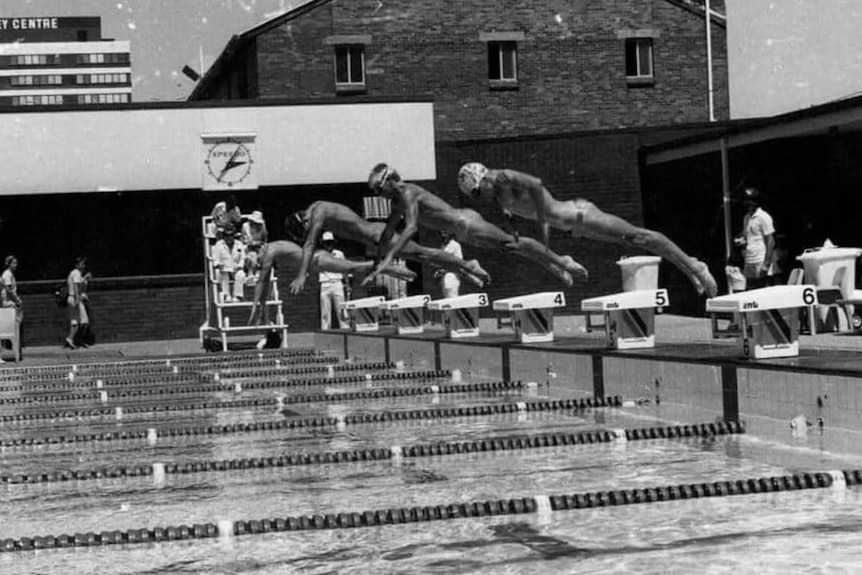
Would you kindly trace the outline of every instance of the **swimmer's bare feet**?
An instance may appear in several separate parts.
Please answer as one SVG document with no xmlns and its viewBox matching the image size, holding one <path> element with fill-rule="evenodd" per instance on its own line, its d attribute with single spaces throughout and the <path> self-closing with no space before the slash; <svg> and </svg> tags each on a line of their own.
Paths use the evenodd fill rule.
<svg viewBox="0 0 862 575">
<path fill-rule="evenodd" d="M 715 297 L 718 293 L 718 288 L 717 283 L 705 263 L 693 258 L 693 266 L 694 272 L 697 282 L 695 285 L 698 289 L 698 293 L 703 294 L 710 298 Z"/>
<path fill-rule="evenodd" d="M 485 283 L 490 282 L 491 278 L 489 274 L 480 266 L 477 260 L 473 259 L 466 262 L 466 267 L 470 272 L 466 278 L 479 287 L 483 287 Z"/>
<path fill-rule="evenodd" d="M 589 275 L 587 269 L 576 261 L 571 256 L 563 256 L 565 270 L 571 274 L 572 278 L 583 281 L 587 280 Z"/>
</svg>

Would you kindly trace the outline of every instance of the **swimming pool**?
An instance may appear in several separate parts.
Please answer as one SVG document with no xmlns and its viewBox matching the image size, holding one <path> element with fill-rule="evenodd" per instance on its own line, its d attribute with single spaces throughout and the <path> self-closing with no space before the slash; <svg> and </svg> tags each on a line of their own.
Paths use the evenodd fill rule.
<svg viewBox="0 0 862 575">
<path fill-rule="evenodd" d="M 3 372 L 0 388 L 0 511 L 2 522 L 0 569 L 5 573 L 721 573 L 848 573 L 862 565 L 862 507 L 853 471 L 847 487 L 834 483 L 831 470 L 861 468 L 859 461 L 748 437 L 738 425 L 699 421 L 687 409 L 638 407 L 620 398 L 548 398 L 539 387 L 482 380 L 455 381 L 449 372 L 409 370 L 379 363 L 349 363 L 311 353 L 281 351 Z"/>
</svg>

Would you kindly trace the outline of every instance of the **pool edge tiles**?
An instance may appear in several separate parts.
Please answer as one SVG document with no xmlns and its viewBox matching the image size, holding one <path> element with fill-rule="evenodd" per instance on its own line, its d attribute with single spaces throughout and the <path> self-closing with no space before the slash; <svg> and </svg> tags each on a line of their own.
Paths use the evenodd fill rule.
<svg viewBox="0 0 862 575">
<path fill-rule="evenodd" d="M 375 334 L 344 334 L 346 347 L 356 350 L 358 345 L 370 350 L 369 339 L 379 340 L 371 356 L 385 357 L 390 361 L 417 361 L 417 353 L 430 354 L 421 361 L 448 369 L 459 369 L 477 376 L 549 383 L 563 394 L 603 396 L 618 395 L 634 400 L 640 398 L 690 406 L 712 412 L 728 421 L 749 417 L 767 417 L 787 420 L 801 414 L 814 421 L 822 419 L 825 425 L 862 433 L 862 361 L 853 361 L 856 354 L 848 350 L 805 349 L 801 358 L 753 361 L 737 356 L 734 347 L 722 342 L 663 343 L 652 350 L 610 351 L 594 338 L 562 337 L 549 344 L 520 344 L 509 334 L 491 334 L 457 340 L 448 339 L 438 332 L 429 332 L 420 336 L 398 336 L 382 330 Z"/>
</svg>

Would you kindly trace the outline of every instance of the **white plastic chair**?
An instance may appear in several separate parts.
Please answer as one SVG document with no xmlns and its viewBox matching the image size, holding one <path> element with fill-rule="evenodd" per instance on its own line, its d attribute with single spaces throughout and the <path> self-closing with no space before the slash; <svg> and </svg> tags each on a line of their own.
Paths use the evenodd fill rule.
<svg viewBox="0 0 862 575">
<path fill-rule="evenodd" d="M 17 320 L 16 308 L 0 308 L 0 341 L 10 341 L 16 362 L 20 362 L 21 358 L 20 324 Z"/>
</svg>

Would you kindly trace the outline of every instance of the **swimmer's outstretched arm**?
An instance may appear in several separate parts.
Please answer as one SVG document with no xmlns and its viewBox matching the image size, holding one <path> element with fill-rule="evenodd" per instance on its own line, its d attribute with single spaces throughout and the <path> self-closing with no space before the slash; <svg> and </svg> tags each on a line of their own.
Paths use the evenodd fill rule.
<svg viewBox="0 0 862 575">
<path fill-rule="evenodd" d="M 379 274 L 390 265 L 395 255 L 401 251 L 418 231 L 418 197 L 412 190 L 401 190 L 399 199 L 392 202 L 392 211 L 378 243 L 378 255 L 384 248 L 386 250 L 374 271 L 363 280 L 361 285 L 367 285 Z M 390 241 L 402 217 L 406 226 L 394 242 Z"/>
</svg>

